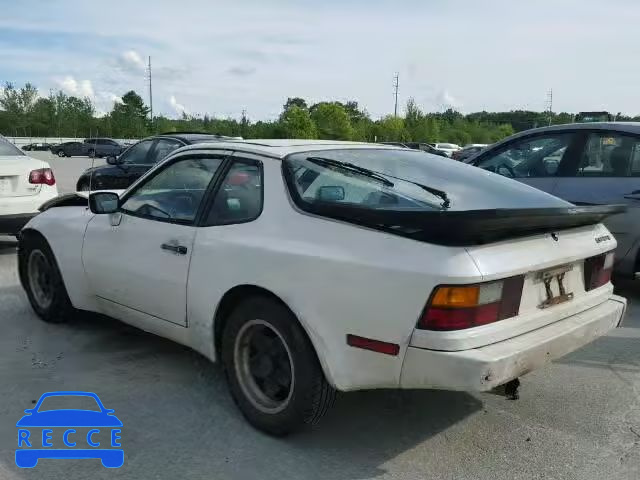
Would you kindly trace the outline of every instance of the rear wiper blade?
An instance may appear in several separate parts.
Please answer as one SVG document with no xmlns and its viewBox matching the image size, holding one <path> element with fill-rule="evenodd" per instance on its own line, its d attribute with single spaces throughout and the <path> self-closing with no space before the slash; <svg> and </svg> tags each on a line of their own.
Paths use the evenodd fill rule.
<svg viewBox="0 0 640 480">
<path fill-rule="evenodd" d="M 415 185 L 432 194 L 442 199 L 444 201 L 441 205 L 443 209 L 448 209 L 450 206 L 450 200 L 447 195 L 444 191 L 415 182 L 408 180 L 403 180 Z"/>
<path fill-rule="evenodd" d="M 357 173 L 361 175 L 375 180 L 388 187 L 393 187 L 394 183 L 381 174 L 363 167 L 347 162 L 343 162 L 322 157 L 312 156 L 314 157 L 307 157 L 306 160 L 310 161 L 310 162 L 320 166 L 329 166 L 348 171 Z"/>
<path fill-rule="evenodd" d="M 387 179 L 386 177 L 392 178 L 415 185 L 442 200 L 441 208 L 446 209 L 450 208 L 450 200 L 448 196 L 444 191 L 431 187 L 406 179 L 388 174 L 382 174 L 348 162 L 343 162 L 327 158 L 313 156 L 315 157 L 307 157 L 307 160 L 321 166 L 333 166 L 348 171 L 356 172 L 368 177 L 376 180 L 388 187 L 393 187 L 394 183 Z"/>
</svg>

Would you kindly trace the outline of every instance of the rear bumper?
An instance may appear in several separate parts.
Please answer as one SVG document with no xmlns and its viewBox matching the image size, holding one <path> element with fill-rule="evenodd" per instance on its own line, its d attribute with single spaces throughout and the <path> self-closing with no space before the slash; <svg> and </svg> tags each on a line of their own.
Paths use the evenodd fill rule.
<svg viewBox="0 0 640 480">
<path fill-rule="evenodd" d="M 400 384 L 401 388 L 433 388 L 469 391 L 487 391 L 538 368 L 551 361 L 561 357 L 591 342 L 621 324 L 626 308 L 626 299 L 612 294 L 608 300 L 587 310 L 528 333 L 484 347 L 461 351 L 450 352 L 430 350 L 412 347 L 407 349 L 402 369 Z"/>
<path fill-rule="evenodd" d="M 37 213 L 30 213 L 28 214 L 20 214 L 4 215 L 0 215 L 0 235 L 5 234 L 14 235 L 18 233 L 31 219 L 37 215 Z"/>
</svg>

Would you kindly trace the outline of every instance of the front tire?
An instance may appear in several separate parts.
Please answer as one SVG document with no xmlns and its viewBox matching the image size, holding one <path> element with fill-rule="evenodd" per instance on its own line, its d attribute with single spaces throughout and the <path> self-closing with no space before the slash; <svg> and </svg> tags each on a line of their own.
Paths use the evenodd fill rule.
<svg viewBox="0 0 640 480">
<path fill-rule="evenodd" d="M 229 387 L 235 402 L 247 420 L 256 428 L 272 435 L 282 436 L 319 421 L 334 402 L 336 391 L 326 380 L 313 346 L 295 317 L 285 306 L 266 297 L 256 296 L 241 303 L 230 315 L 223 333 L 222 344 L 222 355 Z"/>
<path fill-rule="evenodd" d="M 57 153 L 58 157 L 62 158 L 66 156 L 64 151 L 63 150 L 59 150 Z"/>
<path fill-rule="evenodd" d="M 72 305 L 69 298 L 53 253 L 45 240 L 41 237 L 29 236 L 21 240 L 19 256 L 19 267 L 21 280 L 33 310 L 43 321 L 51 323 L 59 323 L 66 322 L 78 312 Z"/>
</svg>

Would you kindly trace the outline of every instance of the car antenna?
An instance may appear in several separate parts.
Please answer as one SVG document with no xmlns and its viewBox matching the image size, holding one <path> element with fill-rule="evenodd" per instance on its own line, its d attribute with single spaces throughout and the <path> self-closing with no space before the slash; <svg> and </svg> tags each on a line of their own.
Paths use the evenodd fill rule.
<svg viewBox="0 0 640 480">
<path fill-rule="evenodd" d="M 90 202 L 89 197 L 91 193 L 92 189 L 92 177 L 93 179 L 95 161 L 97 148 L 97 137 L 99 132 L 98 128 L 96 131 L 96 135 L 94 138 L 94 146 L 91 164 L 91 168 L 89 182 L 89 189 L 87 199 L 87 208 L 90 209 Z"/>
</svg>

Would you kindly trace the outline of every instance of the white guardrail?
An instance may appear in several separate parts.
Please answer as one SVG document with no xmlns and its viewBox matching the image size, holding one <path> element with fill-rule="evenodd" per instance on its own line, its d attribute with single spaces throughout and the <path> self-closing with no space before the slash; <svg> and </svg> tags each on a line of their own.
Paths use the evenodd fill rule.
<svg viewBox="0 0 640 480">
<path fill-rule="evenodd" d="M 83 142 L 87 137 L 78 138 L 64 137 L 19 137 L 7 136 L 3 138 L 5 138 L 19 147 L 32 143 L 48 143 L 57 144 L 65 142 L 73 142 L 71 141 Z M 139 141 L 139 139 L 116 139 L 112 139 L 122 143 L 135 143 Z M 98 137 L 101 138 L 106 138 L 104 137 Z"/>
</svg>

